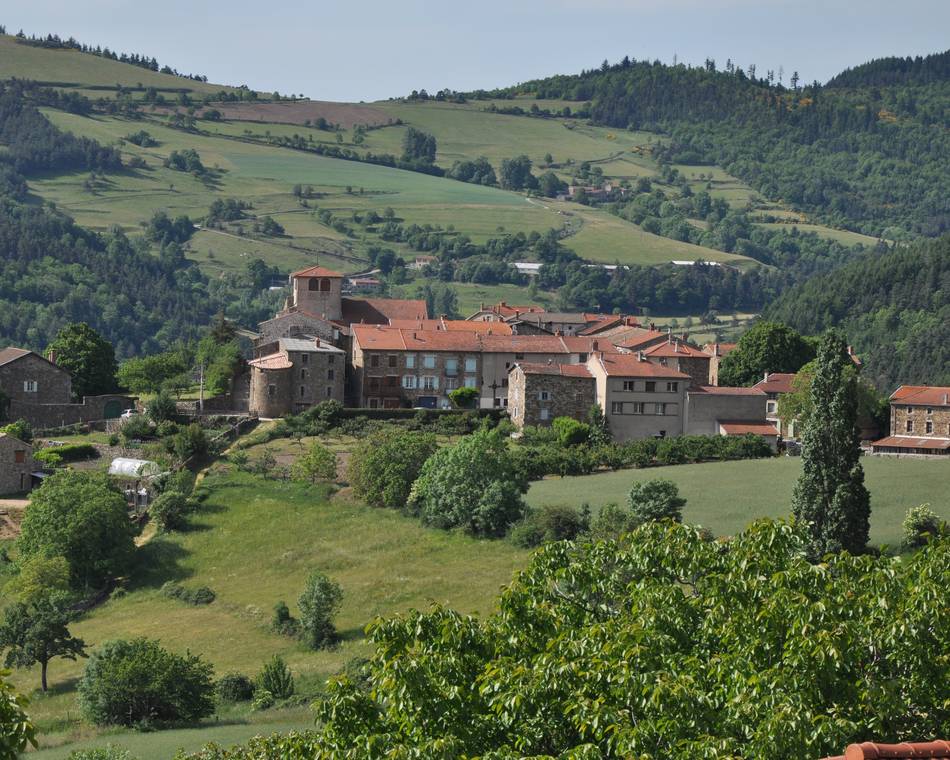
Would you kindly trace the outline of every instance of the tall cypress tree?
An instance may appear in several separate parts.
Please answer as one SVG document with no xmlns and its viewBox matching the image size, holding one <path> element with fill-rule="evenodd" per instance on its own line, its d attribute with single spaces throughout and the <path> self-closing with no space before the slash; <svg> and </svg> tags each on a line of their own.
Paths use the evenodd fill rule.
<svg viewBox="0 0 950 760">
<path fill-rule="evenodd" d="M 792 510 L 797 520 L 809 522 L 813 551 L 817 555 L 844 550 L 857 554 L 865 549 L 869 535 L 870 497 L 864 485 L 864 473 L 860 461 L 859 435 L 856 423 L 857 401 L 855 374 L 847 371 L 850 360 L 844 338 L 834 332 L 824 335 L 819 344 L 816 373 L 810 390 L 814 409 L 803 435 L 803 471 L 794 489 Z"/>
</svg>

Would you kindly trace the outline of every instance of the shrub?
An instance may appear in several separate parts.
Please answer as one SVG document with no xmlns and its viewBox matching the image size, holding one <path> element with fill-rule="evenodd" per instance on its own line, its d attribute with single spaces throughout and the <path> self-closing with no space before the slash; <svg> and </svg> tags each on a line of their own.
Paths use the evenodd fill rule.
<svg viewBox="0 0 950 760">
<path fill-rule="evenodd" d="M 258 689 L 254 692 L 254 696 L 251 707 L 255 710 L 265 710 L 273 707 L 276 702 L 274 695 L 269 691 L 265 689 Z"/>
<path fill-rule="evenodd" d="M 115 447 L 119 445 L 120 441 L 120 437 L 118 433 L 111 433 L 108 438 L 108 442 L 109 446 Z"/>
<path fill-rule="evenodd" d="M 165 420 L 157 424 L 155 431 L 157 436 L 162 439 L 169 438 L 177 434 L 180 429 L 177 423 L 171 420 Z"/>
<path fill-rule="evenodd" d="M 129 418 L 121 424 L 120 431 L 121 436 L 127 441 L 145 439 L 153 437 L 153 429 L 149 420 L 143 415 L 136 415 Z"/>
<path fill-rule="evenodd" d="M 902 524 L 902 538 L 901 545 L 903 549 L 910 550 L 922 547 L 946 529 L 946 525 L 931 508 L 929 504 L 925 504 L 909 509 Z"/>
<path fill-rule="evenodd" d="M 214 591 L 206 586 L 202 586 L 195 589 L 188 589 L 176 583 L 169 581 L 162 585 L 162 592 L 166 597 L 176 599 L 195 606 L 200 606 L 210 604 L 216 599 L 216 595 Z"/>
<path fill-rule="evenodd" d="M 527 484 L 510 460 L 507 441 L 496 431 L 484 429 L 463 438 L 453 446 L 439 450 L 426 461 L 412 490 L 410 509 L 420 514 L 424 522 L 444 529 L 461 528 L 474 536 L 500 536 L 524 514 L 523 494 Z"/>
<path fill-rule="evenodd" d="M 334 480 L 337 475 L 337 462 L 335 453 L 315 440 L 310 445 L 306 453 L 295 461 L 291 469 L 291 475 L 294 480 L 309 482 L 313 485 L 320 480 Z"/>
<path fill-rule="evenodd" d="M 184 527 L 186 523 L 186 516 L 190 510 L 185 495 L 176 491 L 166 491 L 158 496 L 149 507 L 150 512 L 161 530 L 168 531 L 178 530 Z"/>
<path fill-rule="evenodd" d="M 99 453 L 95 445 L 84 443 L 48 447 L 40 450 L 34 454 L 34 458 L 50 466 L 58 466 L 63 463 L 86 460 L 99 457 Z"/>
<path fill-rule="evenodd" d="M 261 691 L 269 692 L 275 700 L 286 699 L 293 695 L 295 688 L 293 676 L 282 658 L 278 655 L 274 655 L 274 657 L 264 665 L 256 680 L 256 694 Z"/>
<path fill-rule="evenodd" d="M 177 492 L 187 496 L 193 493 L 195 481 L 195 474 L 184 468 L 178 470 L 164 473 L 156 477 L 153 481 L 153 485 L 157 493 Z"/>
<path fill-rule="evenodd" d="M 217 697 L 220 702 L 232 703 L 246 701 L 250 700 L 254 694 L 254 685 L 251 679 L 242 673 L 232 672 L 225 675 L 216 682 L 216 691 Z"/>
<path fill-rule="evenodd" d="M 74 750 L 69 754 L 67 760 L 136 760 L 136 758 L 126 749 L 110 743 L 104 747 L 99 747 L 86 749 Z"/>
<path fill-rule="evenodd" d="M 177 414 L 177 407 L 173 398 L 166 391 L 161 391 L 146 404 L 146 413 L 151 420 L 156 424 L 167 421 L 173 420 Z"/>
<path fill-rule="evenodd" d="M 686 500 L 679 496 L 677 485 L 672 480 L 662 479 L 653 479 L 648 481 L 634 483 L 629 493 L 628 500 L 631 513 L 637 525 L 650 521 L 669 519 L 680 522 L 682 518 L 682 507 L 686 504 Z"/>
<path fill-rule="evenodd" d="M 298 620 L 293 617 L 287 604 L 283 601 L 279 601 L 275 606 L 271 625 L 273 630 L 277 633 L 284 635 L 297 637 L 300 631 L 300 624 Z"/>
<path fill-rule="evenodd" d="M 213 667 L 192 654 L 178 655 L 163 649 L 158 642 L 143 638 L 107 642 L 92 654 L 78 685 L 80 704 L 85 717 L 98 725 L 131 725 L 173 721 L 195 722 L 212 714 L 214 710 Z"/>
<path fill-rule="evenodd" d="M 183 429 L 172 438 L 174 451 L 179 460 L 184 461 L 194 458 L 201 458 L 207 455 L 209 448 L 208 440 L 204 431 L 198 423 L 192 423 Z"/>
<path fill-rule="evenodd" d="M 573 446 L 582 444 L 587 442 L 590 437 L 591 429 L 589 425 L 580 422 L 570 417 L 562 416 L 554 419 L 551 426 L 557 436 L 558 441 L 561 446 Z"/>
<path fill-rule="evenodd" d="M 632 514 L 615 503 L 608 503 L 602 507 L 598 514 L 591 522 L 589 534 L 592 541 L 603 541 L 612 540 L 623 534 L 631 532 L 637 527 L 637 521 Z"/>
<path fill-rule="evenodd" d="M 228 455 L 228 460 L 239 470 L 246 470 L 249 462 L 249 455 L 243 450 L 237 450 Z"/>
<path fill-rule="evenodd" d="M 430 434 L 390 429 L 365 438 L 353 450 L 348 469 L 348 479 L 356 495 L 372 506 L 399 509 L 405 508 L 413 485 L 425 463 L 437 449 L 436 438 Z"/>
<path fill-rule="evenodd" d="M 342 601 L 343 593 L 339 585 L 322 573 L 314 571 L 309 575 L 305 589 L 298 599 L 298 606 L 300 610 L 300 625 L 304 639 L 313 650 L 328 647 L 337 641 L 337 634 L 333 624 L 333 617 L 338 611 Z"/>
<path fill-rule="evenodd" d="M 33 431 L 31 426 L 25 419 L 21 419 L 1 427 L 0 428 L 0 434 L 7 434 L 24 442 L 28 443 L 32 442 L 33 436 Z"/>
<path fill-rule="evenodd" d="M 547 542 L 563 540 L 573 540 L 590 528 L 590 510 L 586 503 L 581 510 L 566 506 L 554 505 L 546 505 L 529 513 L 524 520 L 513 527 L 508 536 L 517 545 L 523 548 L 535 548 Z"/>
<path fill-rule="evenodd" d="M 470 387 L 460 387 L 449 392 L 448 396 L 453 405 L 457 408 L 466 409 L 473 409 L 479 395 L 478 389 Z"/>
<path fill-rule="evenodd" d="M 271 474 L 277 464 L 276 457 L 270 449 L 264 449 L 259 457 L 252 462 L 249 469 L 253 473 L 262 477 L 266 477 Z"/>
</svg>

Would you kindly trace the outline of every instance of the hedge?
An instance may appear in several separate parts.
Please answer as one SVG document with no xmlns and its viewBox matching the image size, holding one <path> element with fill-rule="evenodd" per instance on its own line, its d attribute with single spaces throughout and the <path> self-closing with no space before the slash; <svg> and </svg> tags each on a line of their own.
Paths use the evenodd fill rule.
<svg viewBox="0 0 950 760">
<path fill-rule="evenodd" d="M 45 448 L 38 451 L 34 454 L 34 459 L 51 467 L 59 466 L 64 463 L 90 459 L 98 457 L 99 453 L 94 445 L 86 443 L 77 443 Z"/>
</svg>

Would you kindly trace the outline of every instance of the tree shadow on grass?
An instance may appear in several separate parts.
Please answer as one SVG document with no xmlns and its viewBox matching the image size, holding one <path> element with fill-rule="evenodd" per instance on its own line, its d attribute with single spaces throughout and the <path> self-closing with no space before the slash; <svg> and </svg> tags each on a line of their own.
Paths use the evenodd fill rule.
<svg viewBox="0 0 950 760">
<path fill-rule="evenodd" d="M 366 635 L 362 626 L 356 626 L 346 629 L 337 631 L 337 639 L 336 643 L 337 647 L 341 642 L 356 641 L 364 639 Z"/>
<path fill-rule="evenodd" d="M 193 576 L 193 571 L 182 567 L 180 563 L 189 553 L 178 544 L 159 536 L 137 549 L 135 567 L 132 573 L 132 579 L 128 587 L 129 591 L 151 588 L 158 588 L 168 581 L 181 581 Z"/>
</svg>

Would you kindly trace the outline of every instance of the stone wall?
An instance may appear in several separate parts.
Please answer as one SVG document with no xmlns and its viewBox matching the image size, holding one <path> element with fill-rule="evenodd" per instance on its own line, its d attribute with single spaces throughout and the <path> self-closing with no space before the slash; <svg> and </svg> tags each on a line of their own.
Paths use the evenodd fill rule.
<svg viewBox="0 0 950 760">
<path fill-rule="evenodd" d="M 36 354 L 27 354 L 20 358 L 0 366 L 0 389 L 11 401 L 20 401 L 35 404 L 52 404 L 56 403 L 67 404 L 71 401 L 71 378 L 68 372 Z M 30 381 L 36 383 L 36 391 L 25 391 L 25 383 Z"/>
<path fill-rule="evenodd" d="M 279 418 L 291 412 L 291 388 L 293 367 L 273 369 L 250 367 L 250 387 L 249 408 L 253 413 L 265 418 Z"/>
<path fill-rule="evenodd" d="M 950 406 L 920 406 L 894 402 L 891 406 L 891 435 L 912 435 L 918 437 L 925 437 L 946 438 L 950 437 Z M 932 430 L 928 432 L 928 421 Z M 912 424 L 908 430 L 908 422 Z"/>
<path fill-rule="evenodd" d="M 122 411 L 135 406 L 135 398 L 123 395 L 110 394 L 99 396 L 85 396 L 82 403 L 59 403 L 39 404 L 13 400 L 9 405 L 7 415 L 10 420 L 25 419 L 36 430 L 40 430 L 96 421 L 119 416 Z"/>
<path fill-rule="evenodd" d="M 549 426 L 556 417 L 566 416 L 582 421 L 586 420 L 589 411 L 596 401 L 595 382 L 593 378 L 534 373 L 526 373 L 519 367 L 515 367 L 509 375 L 508 396 L 509 415 L 517 427 L 532 426 Z"/>
<path fill-rule="evenodd" d="M 328 341 L 334 341 L 339 332 L 328 322 L 302 313 L 291 310 L 258 324 L 259 337 L 256 342 L 257 346 L 273 342 L 281 338 L 308 336 L 318 337 Z"/>
<path fill-rule="evenodd" d="M 31 474 L 34 469 L 34 463 L 31 446 L 10 436 L 0 434 L 0 496 L 29 491 L 31 487 Z"/>
<path fill-rule="evenodd" d="M 466 377 L 473 377 L 477 388 L 481 379 L 482 355 L 475 353 L 457 352 L 355 351 L 353 355 L 353 370 L 359 405 L 370 408 L 392 408 L 431 405 L 441 407 L 447 404 L 447 394 L 453 389 L 464 386 Z M 470 371 L 466 370 L 466 359 L 474 361 L 474 367 Z M 427 357 L 433 357 L 432 366 L 425 366 Z M 453 359 L 456 363 L 454 373 L 449 364 Z"/>
</svg>

